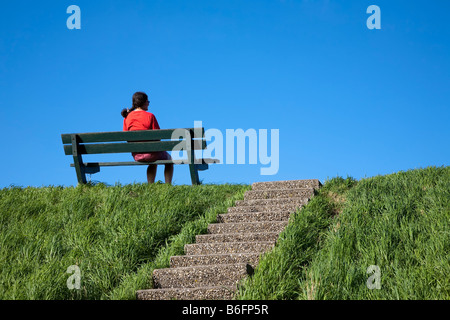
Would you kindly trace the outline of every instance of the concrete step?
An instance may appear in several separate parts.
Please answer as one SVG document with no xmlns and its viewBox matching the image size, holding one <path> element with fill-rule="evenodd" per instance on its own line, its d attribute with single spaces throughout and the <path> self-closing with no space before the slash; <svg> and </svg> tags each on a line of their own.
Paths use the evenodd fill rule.
<svg viewBox="0 0 450 320">
<path fill-rule="evenodd" d="M 252 232 L 246 233 L 241 232 L 237 233 L 220 233 L 200 235 L 196 235 L 196 243 L 213 243 L 236 242 L 260 242 L 277 241 L 279 232 Z"/>
<path fill-rule="evenodd" d="M 264 221 L 260 222 L 250 222 L 228 223 L 216 223 L 208 225 L 207 230 L 209 234 L 214 234 L 245 233 L 271 232 L 280 232 L 284 230 L 288 223 L 288 221 Z"/>
<path fill-rule="evenodd" d="M 288 203 L 286 204 L 282 204 L 269 206 L 261 205 L 244 206 L 230 207 L 227 210 L 228 213 L 236 213 L 257 212 L 263 212 L 267 211 L 272 212 L 282 211 L 295 212 L 297 209 L 302 207 L 301 205 L 291 204 L 292 203 Z"/>
<path fill-rule="evenodd" d="M 156 289 L 138 290 L 136 293 L 136 299 L 139 300 L 231 300 L 235 297 L 236 287 L 234 286 L 220 286 L 216 287 L 212 286 L 206 286 L 208 287 L 186 288 L 178 288 Z"/>
<path fill-rule="evenodd" d="M 308 199 L 313 196 L 314 189 L 310 188 L 303 188 L 299 189 L 280 189 L 258 190 L 250 190 L 245 192 L 244 196 L 244 200 L 270 199 L 287 198 L 301 198 Z"/>
<path fill-rule="evenodd" d="M 287 211 L 277 211 L 275 212 L 245 212 L 237 213 L 219 214 L 217 218 L 217 223 L 229 223 L 248 222 L 271 221 L 286 221 L 290 218 L 291 213 Z"/>
<path fill-rule="evenodd" d="M 239 253 L 261 253 L 266 251 L 270 249 L 275 245 L 275 241 L 271 241 L 267 242 L 236 242 L 214 243 L 209 243 L 187 244 L 183 247 L 186 255 L 201 255 L 216 254 Z"/>
<path fill-rule="evenodd" d="M 252 190 L 260 190 L 281 189 L 289 189 L 310 188 L 317 189 L 322 185 L 318 179 L 305 179 L 303 180 L 289 180 L 281 181 L 261 182 L 257 182 L 252 184 Z"/>
<path fill-rule="evenodd" d="M 198 265 L 232 264 L 239 263 L 246 263 L 250 264 L 254 269 L 258 263 L 261 253 L 234 253 L 230 254 L 219 254 L 197 255 L 172 256 L 170 259 L 170 267 L 173 268 L 182 267 L 186 267 Z"/>
<path fill-rule="evenodd" d="M 155 269 L 153 273 L 154 288 L 190 288 L 210 286 L 234 286 L 242 279 L 248 275 L 253 273 L 253 269 L 249 264 L 243 263 L 238 263 L 236 264 L 202 265 L 202 266 L 185 267 L 173 268 Z"/>
<path fill-rule="evenodd" d="M 304 205 L 308 202 L 308 198 L 299 198 L 293 197 L 291 198 L 267 199 L 245 200 L 236 200 L 235 202 L 235 206 L 275 206 L 287 204 L 299 205 Z"/>
</svg>

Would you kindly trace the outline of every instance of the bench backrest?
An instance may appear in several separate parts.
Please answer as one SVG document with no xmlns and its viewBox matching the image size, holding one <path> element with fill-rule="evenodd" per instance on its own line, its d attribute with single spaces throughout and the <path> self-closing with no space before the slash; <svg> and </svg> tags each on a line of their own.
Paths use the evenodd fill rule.
<svg viewBox="0 0 450 320">
<path fill-rule="evenodd" d="M 182 129 L 173 129 L 151 130 L 87 133 L 61 134 L 65 154 L 70 155 L 95 154 L 114 153 L 145 152 L 172 151 L 175 147 L 179 150 L 195 150 L 206 149 L 206 141 L 204 137 L 204 128 L 186 128 Z"/>
</svg>

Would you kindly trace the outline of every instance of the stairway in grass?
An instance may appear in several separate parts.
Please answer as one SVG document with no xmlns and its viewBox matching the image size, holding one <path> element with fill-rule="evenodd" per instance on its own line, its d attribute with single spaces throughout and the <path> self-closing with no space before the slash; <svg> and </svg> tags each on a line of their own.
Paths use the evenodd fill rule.
<svg viewBox="0 0 450 320">
<path fill-rule="evenodd" d="M 275 245 L 279 235 L 287 225 L 291 213 L 307 203 L 321 184 L 316 178 L 309 180 L 298 180 L 252 183 L 252 189 L 246 192 L 243 200 L 236 201 L 235 206 L 228 208 L 228 213 L 218 215 L 217 222 L 208 226 L 208 234 L 196 235 L 196 244 L 185 244 L 185 256 L 171 256 L 170 261 L 170 268 L 156 269 L 153 273 L 154 289 L 139 290 L 135 293 L 138 300 L 164 300 L 168 299 L 189 300 L 205 299 L 209 300 L 232 299 L 237 289 L 237 284 L 245 277 L 253 273 L 253 269 L 257 266 L 260 256 Z"/>
</svg>

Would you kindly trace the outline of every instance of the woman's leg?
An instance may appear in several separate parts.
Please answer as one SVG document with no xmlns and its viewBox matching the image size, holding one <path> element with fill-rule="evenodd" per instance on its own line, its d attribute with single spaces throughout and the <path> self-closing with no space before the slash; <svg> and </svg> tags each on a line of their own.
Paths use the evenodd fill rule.
<svg viewBox="0 0 450 320">
<path fill-rule="evenodd" d="M 165 177 L 165 183 L 167 184 L 171 184 L 172 182 L 173 173 L 174 169 L 174 165 L 172 164 L 166 164 L 165 167 L 164 175 Z"/>
<path fill-rule="evenodd" d="M 151 184 L 155 182 L 155 179 L 157 170 L 157 166 L 158 165 L 152 164 L 148 166 L 147 171 L 147 180 L 149 184 Z"/>
<path fill-rule="evenodd" d="M 139 155 L 140 159 L 135 157 L 135 161 L 137 159 L 146 161 L 167 160 L 172 160 L 171 156 L 166 152 L 162 152 L 158 153 L 153 153 L 143 154 L 143 156 Z M 147 167 L 147 180 L 150 185 L 155 182 L 156 175 L 157 171 L 157 165 L 152 164 Z M 173 173 L 174 169 L 173 164 L 166 164 L 164 173 L 165 179 L 165 183 L 170 184 L 172 183 Z"/>
</svg>

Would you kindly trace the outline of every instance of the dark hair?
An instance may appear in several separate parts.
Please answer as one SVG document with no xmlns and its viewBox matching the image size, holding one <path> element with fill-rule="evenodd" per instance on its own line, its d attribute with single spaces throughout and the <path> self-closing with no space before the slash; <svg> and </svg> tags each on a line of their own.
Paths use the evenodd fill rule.
<svg viewBox="0 0 450 320">
<path fill-rule="evenodd" d="M 124 118 L 126 118 L 130 112 L 145 105 L 145 104 L 148 100 L 148 96 L 146 93 L 142 92 L 136 92 L 133 94 L 132 101 L 132 108 L 128 109 L 126 108 L 122 109 L 121 114 Z"/>
</svg>

